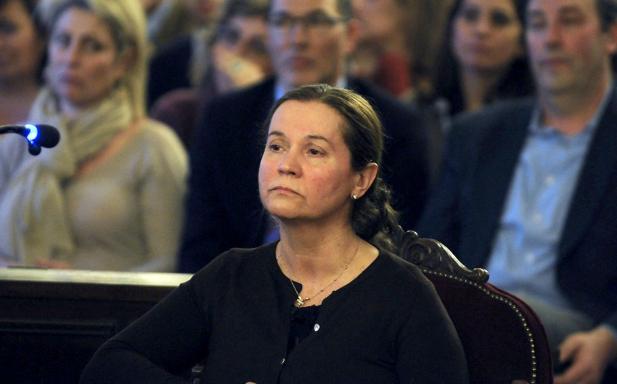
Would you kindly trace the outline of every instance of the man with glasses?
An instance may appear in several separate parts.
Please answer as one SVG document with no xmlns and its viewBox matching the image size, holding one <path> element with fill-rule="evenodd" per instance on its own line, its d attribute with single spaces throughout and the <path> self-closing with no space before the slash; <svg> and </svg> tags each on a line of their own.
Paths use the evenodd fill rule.
<svg viewBox="0 0 617 384">
<path fill-rule="evenodd" d="M 544 325 L 555 356 L 554 365 L 559 372 L 555 384 L 598 383 L 617 383 L 614 366 L 617 362 L 617 96 L 611 66 L 611 57 L 617 50 L 617 0 L 530 0 L 526 12 L 526 44 L 537 91 L 537 98 L 506 103 L 456 121 L 452 126 L 442 174 L 418 227 L 420 234 L 443 241 L 469 267 L 486 266 L 490 273 L 491 282 L 520 296 L 536 311 Z"/>
<path fill-rule="evenodd" d="M 425 142 L 425 129 L 417 116 L 398 102 L 364 83 L 345 76 L 346 61 L 355 44 L 358 28 L 351 16 L 351 0 L 272 0 L 269 7 L 269 47 L 276 75 L 255 86 L 215 99 L 206 106 L 191 147 L 191 171 L 189 195 L 186 207 L 186 219 L 179 269 L 184 272 L 194 272 L 220 253 L 232 247 L 254 247 L 276 238 L 276 228 L 259 201 L 256 176 L 264 142 L 261 127 L 272 104 L 287 91 L 302 85 L 317 83 L 326 83 L 351 88 L 368 98 L 380 114 L 386 133 L 385 151 L 382 167 L 384 179 L 392 187 L 395 206 L 401 213 L 401 221 L 406 228 L 412 228 L 422 209 L 428 184 L 428 166 Z"/>
</svg>

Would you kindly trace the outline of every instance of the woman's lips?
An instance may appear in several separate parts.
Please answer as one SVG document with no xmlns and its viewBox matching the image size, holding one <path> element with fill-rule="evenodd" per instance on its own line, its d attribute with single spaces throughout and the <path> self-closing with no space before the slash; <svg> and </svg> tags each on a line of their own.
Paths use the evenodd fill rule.
<svg viewBox="0 0 617 384">
<path fill-rule="evenodd" d="M 289 194 L 298 195 L 298 192 L 290 188 L 282 186 L 277 186 L 272 188 L 271 187 L 270 191 L 275 192 L 277 192 L 285 194 Z"/>
</svg>

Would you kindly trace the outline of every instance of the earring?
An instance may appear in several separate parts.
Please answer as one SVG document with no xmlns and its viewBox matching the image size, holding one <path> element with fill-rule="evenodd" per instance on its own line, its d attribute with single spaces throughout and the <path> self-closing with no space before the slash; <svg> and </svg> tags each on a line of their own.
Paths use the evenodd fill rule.
<svg viewBox="0 0 617 384">
<path fill-rule="evenodd" d="M 353 200 L 357 200 L 358 198 L 359 197 L 355 194 L 352 194 L 351 197 Z"/>
</svg>

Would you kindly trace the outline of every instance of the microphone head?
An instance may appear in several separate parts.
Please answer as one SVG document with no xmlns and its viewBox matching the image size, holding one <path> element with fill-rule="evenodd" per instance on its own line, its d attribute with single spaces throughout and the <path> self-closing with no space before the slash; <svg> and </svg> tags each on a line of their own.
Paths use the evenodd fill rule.
<svg viewBox="0 0 617 384">
<path fill-rule="evenodd" d="M 38 146 L 42 147 L 51 148 L 57 145 L 60 139 L 60 134 L 58 130 L 54 127 L 50 125 L 42 124 L 35 125 L 31 124 L 26 124 L 24 128 L 28 129 L 28 133 L 26 137 L 29 142 Z"/>
<path fill-rule="evenodd" d="M 36 156 L 40 154 L 41 150 L 41 146 L 38 145 L 31 142 L 28 142 L 28 151 L 31 155 Z"/>
</svg>

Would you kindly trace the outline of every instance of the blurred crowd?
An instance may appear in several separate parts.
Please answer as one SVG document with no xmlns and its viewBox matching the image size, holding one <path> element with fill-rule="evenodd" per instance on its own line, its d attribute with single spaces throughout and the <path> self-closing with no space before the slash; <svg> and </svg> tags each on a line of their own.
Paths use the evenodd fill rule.
<svg viewBox="0 0 617 384">
<path fill-rule="evenodd" d="M 41 224 L 38 235 L 21 236 L 16 229 L 5 231 L 7 239 L 1 252 L 4 265 L 15 263 L 111 269 L 173 270 L 180 241 L 185 212 L 179 208 L 184 200 L 189 166 L 185 157 L 200 134 L 195 132 L 209 117 L 204 115 L 210 102 L 226 93 L 246 89 L 274 78 L 293 76 L 314 65 L 321 72 L 303 79 L 276 83 L 276 93 L 309 82 L 329 82 L 336 85 L 348 85 L 358 80 L 388 100 L 387 104 L 413 111 L 401 121 L 389 124 L 410 131 L 396 138 L 394 156 L 416 169 L 403 171 L 399 163 L 386 170 L 408 178 L 414 184 L 399 187 L 397 180 L 390 180 L 406 227 L 416 224 L 431 184 L 436 179 L 444 142 L 453 116 L 478 109 L 496 100 L 532 94 L 533 87 L 526 60 L 522 24 L 525 2 L 510 0 L 364 0 L 342 1 L 349 9 L 349 37 L 342 47 L 324 42 L 292 42 L 308 53 L 285 53 L 275 31 L 299 20 L 306 29 L 326 29 L 337 22 L 317 13 L 305 19 L 277 20 L 271 16 L 268 0 L 132 0 L 122 5 L 106 4 L 102 1 L 1 0 L 0 11 L 0 124 L 43 122 L 59 124 L 67 138 L 60 147 L 69 149 L 72 165 L 45 165 L 20 176 L 30 180 L 30 187 L 42 183 L 39 168 L 52 169 L 62 195 L 67 184 L 80 195 L 56 199 L 41 190 L 28 196 L 51 208 L 36 209 L 18 192 L 25 185 L 16 175 L 16 169 L 33 160 L 22 156 L 14 138 L 3 137 L 2 189 L 15 189 L 13 199 L 7 191 L 1 200 L 4 219 L 13 224 L 26 205 L 38 217 L 45 211 L 62 213 L 61 225 Z M 149 166 L 160 167 L 159 161 L 166 162 L 160 185 L 152 185 L 152 197 L 170 204 L 168 213 L 161 206 L 138 213 L 139 209 L 151 208 L 139 194 L 116 208 L 124 213 L 129 202 L 136 211 L 133 218 L 107 212 L 90 218 L 107 198 L 134 193 L 125 191 L 110 196 L 97 189 L 101 202 L 93 203 L 92 186 L 81 175 L 109 157 L 117 157 L 123 141 L 137 141 L 136 136 L 117 133 L 141 125 L 155 125 L 164 137 L 158 158 Z M 90 127 L 111 124 L 114 115 L 96 112 L 97 117 L 84 117 L 108 100 L 114 113 L 118 104 L 128 109 L 121 126 L 95 135 Z M 86 28 L 87 19 L 80 14 L 60 17 L 61 11 L 74 5 L 105 20 Z M 77 130 L 71 125 L 85 125 L 83 137 L 69 139 L 73 141 L 93 140 L 83 155 L 67 141 Z M 83 248 L 83 241 L 93 242 L 81 252 L 103 260 L 81 264 L 75 262 L 75 251 Z M 92 233 L 79 234 L 87 223 L 96 232 L 110 225 L 121 225 L 97 240 Z M 141 262 L 113 262 L 108 259 L 127 259 L 126 252 L 139 249 Z M 95 257 L 103 246 L 110 255 L 122 250 L 122 255 Z M 157 252 L 167 254 L 168 261 L 152 262 Z M 36 244 L 36 260 L 29 259 L 31 244 Z M 146 142 L 135 143 L 137 153 L 145 150 Z M 129 241 L 134 230 L 142 241 Z M 135 180 L 135 169 L 123 170 Z M 224 246 L 207 251 L 211 255 L 222 250 Z M 65 163 L 65 159 L 53 159 L 47 163 Z M 169 220 L 162 226 L 160 212 Z M 137 223 L 143 227 L 126 231 Z M 119 174 L 107 175 L 113 181 Z M 222 159 L 222 166 L 231 159 Z"/>
</svg>

